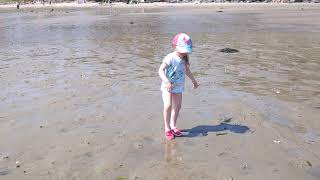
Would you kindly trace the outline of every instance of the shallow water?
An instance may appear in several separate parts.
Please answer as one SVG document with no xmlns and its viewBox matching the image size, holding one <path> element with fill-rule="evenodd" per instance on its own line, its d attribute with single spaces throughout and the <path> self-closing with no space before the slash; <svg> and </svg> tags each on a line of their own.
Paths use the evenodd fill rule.
<svg viewBox="0 0 320 180">
<path fill-rule="evenodd" d="M 27 91 L 34 91 L 34 93 L 45 93 L 38 89 L 27 87 L 23 81 L 35 78 L 40 82 L 53 76 L 60 78 L 56 85 L 64 87 L 63 78 L 70 77 L 70 69 L 82 69 L 78 74 L 97 74 L 111 81 L 120 82 L 137 83 L 143 85 L 146 92 L 158 89 L 158 85 L 153 81 L 145 81 L 149 79 L 157 80 L 157 69 L 163 57 L 170 51 L 170 38 L 179 31 L 187 32 L 192 36 L 195 46 L 191 61 L 196 76 L 207 80 L 202 84 L 209 84 L 213 82 L 231 89 L 249 92 L 255 94 L 273 96 L 282 100 L 306 103 L 319 109 L 320 96 L 320 76 L 318 72 L 320 65 L 318 58 L 320 54 L 320 25 L 299 25 L 279 23 L 264 23 L 264 18 L 257 13 L 244 13 L 240 14 L 208 12 L 204 11 L 191 14 L 187 11 L 176 11 L 174 17 L 169 9 L 167 13 L 156 9 L 151 12 L 146 12 L 142 9 L 121 12 L 120 10 L 100 9 L 96 10 L 79 11 L 37 12 L 15 13 L 1 13 L 0 55 L 1 63 L 1 81 L 10 84 L 7 88 L 14 90 L 23 88 Z M 238 49 L 240 53 L 228 54 L 219 52 L 218 50 L 226 47 Z M 39 65 L 50 64 L 50 68 L 46 69 L 45 74 Z M 21 69 L 15 68 L 21 64 L 27 64 L 32 65 Z M 1 95 L 8 98 L 8 91 L 2 91 Z M 120 90 L 126 86 L 116 86 Z"/>
</svg>

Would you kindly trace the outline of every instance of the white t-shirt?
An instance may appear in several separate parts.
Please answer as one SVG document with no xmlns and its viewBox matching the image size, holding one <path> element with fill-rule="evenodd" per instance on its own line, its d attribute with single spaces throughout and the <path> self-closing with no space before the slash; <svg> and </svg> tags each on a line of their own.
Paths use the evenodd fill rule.
<svg viewBox="0 0 320 180">
<path fill-rule="evenodd" d="M 165 74 L 169 80 L 173 85 L 173 87 L 171 93 L 181 93 L 184 91 L 185 81 L 185 60 L 182 59 L 174 52 L 169 54 L 163 59 L 163 63 L 166 63 L 168 66 L 166 70 L 165 68 Z M 167 89 L 165 87 L 165 83 L 163 82 L 162 81 L 161 87 L 161 91 L 167 91 Z"/>
</svg>

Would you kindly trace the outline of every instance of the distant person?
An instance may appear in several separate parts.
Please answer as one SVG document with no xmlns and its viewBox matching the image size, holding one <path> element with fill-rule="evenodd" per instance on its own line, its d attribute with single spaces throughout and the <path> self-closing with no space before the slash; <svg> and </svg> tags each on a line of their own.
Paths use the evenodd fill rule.
<svg viewBox="0 0 320 180">
<path fill-rule="evenodd" d="M 163 100 L 164 108 L 163 114 L 164 118 L 164 122 L 165 136 L 167 140 L 171 140 L 182 135 L 181 131 L 176 127 L 177 120 L 181 106 L 182 98 L 182 92 L 184 91 L 185 81 L 185 74 L 191 79 L 194 88 L 197 88 L 199 85 L 195 79 L 190 69 L 189 55 L 192 51 L 192 43 L 191 39 L 187 34 L 183 33 L 179 33 L 174 37 L 172 41 L 172 45 L 174 52 L 170 53 L 164 58 L 162 63 L 159 69 L 159 75 L 162 80 L 161 88 Z"/>
</svg>

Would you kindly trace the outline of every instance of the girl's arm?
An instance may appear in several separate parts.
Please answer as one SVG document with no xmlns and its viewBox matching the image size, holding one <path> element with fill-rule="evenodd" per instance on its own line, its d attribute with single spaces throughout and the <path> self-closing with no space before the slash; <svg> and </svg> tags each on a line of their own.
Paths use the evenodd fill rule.
<svg viewBox="0 0 320 180">
<path fill-rule="evenodd" d="M 165 74 L 165 70 L 168 66 L 166 63 L 162 63 L 158 71 L 158 73 L 163 82 L 165 82 L 165 85 L 166 89 L 170 92 L 173 86 L 169 80 L 166 76 Z"/>
<path fill-rule="evenodd" d="M 185 67 L 186 65 L 186 75 L 189 77 L 193 84 L 194 89 L 196 89 L 199 85 L 197 81 L 195 79 L 190 69 L 189 65 L 186 64 Z"/>
</svg>

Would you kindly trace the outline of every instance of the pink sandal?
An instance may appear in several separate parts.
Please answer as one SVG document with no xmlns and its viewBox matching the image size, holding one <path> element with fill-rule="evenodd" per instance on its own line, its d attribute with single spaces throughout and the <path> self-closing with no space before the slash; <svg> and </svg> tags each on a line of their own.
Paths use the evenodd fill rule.
<svg viewBox="0 0 320 180">
<path fill-rule="evenodd" d="M 174 139 L 174 135 L 173 131 L 170 130 L 170 131 L 165 132 L 165 136 L 167 140 L 173 140 Z"/>
<path fill-rule="evenodd" d="M 174 135 L 175 136 L 179 137 L 183 136 L 182 132 L 177 128 L 173 129 L 172 130 L 172 131 Z"/>
</svg>

